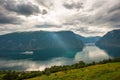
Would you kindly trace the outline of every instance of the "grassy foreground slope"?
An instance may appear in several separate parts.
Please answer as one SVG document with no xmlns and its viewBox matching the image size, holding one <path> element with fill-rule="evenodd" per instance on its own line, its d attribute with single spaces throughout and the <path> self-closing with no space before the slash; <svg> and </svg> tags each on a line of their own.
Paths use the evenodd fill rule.
<svg viewBox="0 0 120 80">
<path fill-rule="evenodd" d="M 86 68 L 74 69 L 64 71 L 60 71 L 55 73 L 51 73 L 50 75 L 44 75 L 33 78 L 27 79 L 25 80 L 120 80 L 120 62 L 114 62 L 114 63 L 98 64 L 92 66 L 84 67 Z"/>
</svg>

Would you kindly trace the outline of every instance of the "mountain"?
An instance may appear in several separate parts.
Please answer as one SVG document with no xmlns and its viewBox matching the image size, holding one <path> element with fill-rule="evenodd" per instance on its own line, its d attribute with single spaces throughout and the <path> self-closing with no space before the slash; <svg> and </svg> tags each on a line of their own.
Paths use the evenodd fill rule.
<svg viewBox="0 0 120 80">
<path fill-rule="evenodd" d="M 23 50 L 21 51 L 30 50 L 36 50 L 51 49 L 65 49 L 65 50 L 69 49 L 73 49 L 78 48 L 82 50 L 82 49 L 84 45 L 82 41 L 77 37 L 76 38 L 76 34 L 70 31 L 62 31 L 56 32 L 40 31 L 36 31 L 34 32 L 24 32 L 12 33 L 4 35 L 1 35 L 0 38 L 0 50 L 10 50 L 14 51 L 15 50 Z"/>
<path fill-rule="evenodd" d="M 93 37 L 85 37 L 84 43 L 96 43 L 96 40 L 97 42 L 100 38 L 100 36 L 97 36 Z"/>
<path fill-rule="evenodd" d="M 96 42 L 96 45 L 102 48 L 119 48 L 120 50 L 120 30 L 114 30 L 112 31 L 111 31 L 106 34 Z"/>
<path fill-rule="evenodd" d="M 86 44 L 87 43 L 96 43 L 96 41 L 97 41 L 102 37 L 98 36 L 90 37 L 85 37 L 78 35 L 78 37 L 81 41 L 82 39 L 82 42 Z"/>
</svg>

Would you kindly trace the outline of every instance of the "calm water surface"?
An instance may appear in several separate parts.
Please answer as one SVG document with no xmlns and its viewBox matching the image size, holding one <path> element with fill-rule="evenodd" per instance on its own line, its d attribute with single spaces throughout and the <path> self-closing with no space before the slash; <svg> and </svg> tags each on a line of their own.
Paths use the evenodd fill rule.
<svg viewBox="0 0 120 80">
<path fill-rule="evenodd" d="M 21 70 L 28 71 L 43 70 L 47 67 L 49 67 L 55 65 L 66 65 L 75 63 L 79 61 L 83 61 L 87 63 L 94 62 L 92 61 L 98 62 L 102 60 L 116 57 L 120 56 L 119 51 L 106 51 L 99 48 L 94 45 L 89 45 L 85 46 L 83 50 L 79 52 L 75 51 L 66 51 L 68 52 L 64 51 L 54 50 L 50 52 L 51 51 L 44 50 L 46 51 L 30 51 L 18 52 L 20 51 L 13 52 L 9 52 L 5 51 L 4 53 L 4 51 L 0 52 L 0 70 Z"/>
</svg>

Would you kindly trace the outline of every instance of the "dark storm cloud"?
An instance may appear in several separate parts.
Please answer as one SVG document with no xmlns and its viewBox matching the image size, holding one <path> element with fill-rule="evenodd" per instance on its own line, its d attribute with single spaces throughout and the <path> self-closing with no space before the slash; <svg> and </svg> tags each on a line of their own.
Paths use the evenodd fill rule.
<svg viewBox="0 0 120 80">
<path fill-rule="evenodd" d="M 1 13 L 0 14 L 0 24 L 19 24 L 24 20 L 17 18 L 19 17 L 12 16 L 11 14 L 11 16 L 4 13 L 5 14 Z"/>
</svg>

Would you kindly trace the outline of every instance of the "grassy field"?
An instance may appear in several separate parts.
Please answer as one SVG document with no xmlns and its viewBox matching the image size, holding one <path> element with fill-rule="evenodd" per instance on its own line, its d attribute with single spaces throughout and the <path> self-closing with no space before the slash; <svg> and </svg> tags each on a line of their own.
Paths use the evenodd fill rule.
<svg viewBox="0 0 120 80">
<path fill-rule="evenodd" d="M 27 79 L 25 80 L 120 80 L 120 62 L 117 62 L 113 63 L 99 64 L 91 66 L 90 66 L 83 68 L 78 69 L 74 69 L 63 71 L 58 72 L 54 73 L 52 73 L 49 75 L 44 75 L 33 78 Z"/>
</svg>

